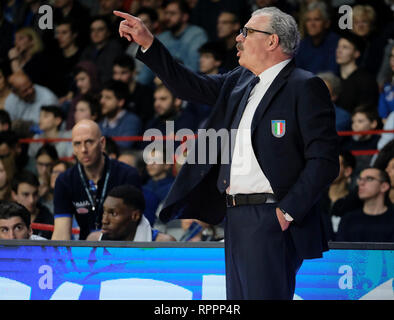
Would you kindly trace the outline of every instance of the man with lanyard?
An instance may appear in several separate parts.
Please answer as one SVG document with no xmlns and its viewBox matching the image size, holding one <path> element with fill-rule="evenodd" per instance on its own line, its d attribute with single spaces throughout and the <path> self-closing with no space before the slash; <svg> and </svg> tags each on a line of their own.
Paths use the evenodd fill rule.
<svg viewBox="0 0 394 320">
<path fill-rule="evenodd" d="M 119 185 L 128 184 L 141 188 L 140 178 L 136 169 L 118 161 L 110 158 L 104 153 L 105 147 L 105 137 L 102 135 L 98 125 L 93 120 L 82 120 L 76 124 L 72 130 L 72 138 L 73 152 L 77 159 L 77 163 L 71 168 L 59 175 L 55 185 L 54 196 L 54 207 L 55 225 L 52 240 L 71 240 L 72 219 L 74 214 L 80 228 L 79 240 L 85 240 L 89 233 L 101 228 L 101 221 L 103 210 L 103 203 L 109 190 Z"/>
</svg>

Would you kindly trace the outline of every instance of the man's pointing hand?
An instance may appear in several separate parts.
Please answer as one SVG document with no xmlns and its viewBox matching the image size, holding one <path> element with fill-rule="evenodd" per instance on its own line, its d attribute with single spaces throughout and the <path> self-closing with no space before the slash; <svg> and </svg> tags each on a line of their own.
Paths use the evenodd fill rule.
<svg viewBox="0 0 394 320">
<path fill-rule="evenodd" d="M 113 11 L 114 14 L 124 19 L 120 24 L 119 29 L 119 33 L 121 37 L 124 37 L 130 41 L 134 41 L 142 47 L 142 48 L 147 49 L 150 47 L 153 42 L 154 38 L 153 34 L 148 29 L 139 18 L 123 12 L 117 11 Z"/>
</svg>

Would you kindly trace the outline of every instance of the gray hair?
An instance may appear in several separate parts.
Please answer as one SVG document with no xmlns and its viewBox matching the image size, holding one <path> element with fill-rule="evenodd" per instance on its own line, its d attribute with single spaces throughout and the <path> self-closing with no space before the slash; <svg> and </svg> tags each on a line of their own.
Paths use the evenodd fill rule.
<svg viewBox="0 0 394 320">
<path fill-rule="evenodd" d="M 333 73 L 331 72 L 321 72 L 316 75 L 324 81 L 329 83 L 331 87 L 333 96 L 337 96 L 340 94 L 341 90 L 341 82 L 340 78 Z"/>
<path fill-rule="evenodd" d="M 319 11 L 323 17 L 323 19 L 327 21 L 328 19 L 329 21 L 330 17 L 328 9 L 326 3 L 319 1 L 315 2 L 313 2 L 308 5 L 307 8 L 306 12 L 314 11 L 315 10 L 319 10 Z"/>
<path fill-rule="evenodd" d="M 283 53 L 289 55 L 294 56 L 298 48 L 300 41 L 300 36 L 297 24 L 294 18 L 290 15 L 283 12 L 275 7 L 264 7 L 266 8 L 259 9 L 253 12 L 251 16 L 270 16 L 270 22 L 269 28 L 272 30 L 266 30 L 278 35 L 279 39 L 279 44 L 282 49 Z"/>
</svg>

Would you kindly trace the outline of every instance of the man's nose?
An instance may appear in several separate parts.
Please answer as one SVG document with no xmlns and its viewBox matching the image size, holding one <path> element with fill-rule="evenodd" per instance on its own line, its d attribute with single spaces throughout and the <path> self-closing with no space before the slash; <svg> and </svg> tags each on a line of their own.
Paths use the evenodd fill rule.
<svg viewBox="0 0 394 320">
<path fill-rule="evenodd" d="M 243 42 L 245 39 L 241 33 L 240 32 L 236 38 L 236 41 L 239 42 Z"/>
<path fill-rule="evenodd" d="M 108 225 L 109 221 L 107 217 L 107 214 L 103 214 L 102 219 L 102 225 Z"/>
</svg>

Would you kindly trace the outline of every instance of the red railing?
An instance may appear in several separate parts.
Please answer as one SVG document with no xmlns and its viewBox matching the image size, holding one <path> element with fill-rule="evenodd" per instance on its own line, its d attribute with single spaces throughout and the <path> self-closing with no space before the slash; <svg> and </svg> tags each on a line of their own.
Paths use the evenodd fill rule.
<svg viewBox="0 0 394 320">
<path fill-rule="evenodd" d="M 39 138 L 35 139 L 31 138 L 19 139 L 19 143 L 46 143 L 67 142 L 71 142 L 71 138 Z M 375 135 L 387 133 L 394 133 L 394 130 L 371 130 L 367 131 L 361 131 L 357 132 L 353 131 L 339 131 L 338 134 L 340 136 L 363 135 Z M 111 137 L 115 141 L 143 141 L 143 136 L 129 136 L 125 137 L 123 136 L 121 137 Z M 378 150 L 352 150 L 352 154 L 356 156 L 363 155 L 373 155 L 378 153 Z M 156 136 L 155 139 L 160 140 L 174 139 L 174 136 Z M 183 137 L 183 142 L 187 138 L 197 138 L 197 134 L 191 136 Z M 62 158 L 68 160 L 72 160 L 74 157 Z"/>
</svg>

